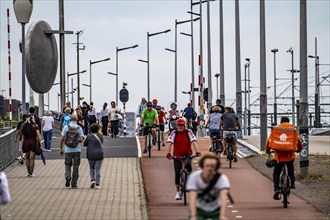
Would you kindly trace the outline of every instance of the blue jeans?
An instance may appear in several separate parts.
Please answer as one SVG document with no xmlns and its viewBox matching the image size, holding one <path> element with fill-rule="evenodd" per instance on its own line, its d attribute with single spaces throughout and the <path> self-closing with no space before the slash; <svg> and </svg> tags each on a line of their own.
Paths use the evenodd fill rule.
<svg viewBox="0 0 330 220">
<path fill-rule="evenodd" d="M 65 179 L 71 178 L 71 185 L 73 186 L 77 186 L 77 181 L 79 177 L 79 167 L 81 160 L 81 153 L 79 152 L 74 152 L 70 153 L 65 153 Z M 71 175 L 71 168 L 73 164 L 72 178 Z"/>
<path fill-rule="evenodd" d="M 94 180 L 98 186 L 100 183 L 101 172 L 101 168 L 102 162 L 104 160 L 87 160 L 89 161 L 90 171 L 91 181 L 93 181 Z"/>
<path fill-rule="evenodd" d="M 44 147 L 46 150 L 50 150 L 51 146 L 51 144 L 53 131 L 52 129 L 47 131 L 42 131 L 43 135 L 44 143 Z"/>
</svg>

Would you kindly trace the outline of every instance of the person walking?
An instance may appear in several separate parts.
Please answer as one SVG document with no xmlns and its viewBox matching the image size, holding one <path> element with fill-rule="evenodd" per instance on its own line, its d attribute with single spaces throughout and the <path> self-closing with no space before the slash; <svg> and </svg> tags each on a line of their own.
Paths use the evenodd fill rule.
<svg viewBox="0 0 330 220">
<path fill-rule="evenodd" d="M 281 119 L 281 123 L 276 127 L 279 132 L 278 135 L 272 134 L 276 132 L 273 129 L 266 143 L 266 153 L 270 154 L 272 149 L 274 150 L 276 163 L 275 164 L 273 174 L 274 191 L 273 200 L 280 200 L 280 175 L 284 165 L 286 165 L 288 169 L 288 174 L 290 178 L 291 182 L 291 188 L 295 190 L 294 158 L 296 157 L 295 152 L 301 152 L 303 145 L 295 126 L 289 123 L 290 121 L 288 117 L 283 116 Z M 277 148 L 278 143 L 281 143 L 281 149 Z M 289 140 L 294 140 L 293 142 L 289 142 Z"/>
<path fill-rule="evenodd" d="M 109 135 L 107 133 L 108 129 L 107 131 L 108 121 L 108 117 L 109 111 L 108 113 L 107 105 L 108 105 L 106 101 L 103 105 L 103 107 L 101 111 L 100 112 L 101 116 L 102 128 L 102 134 L 105 136 Z"/>
<path fill-rule="evenodd" d="M 117 107 L 115 102 L 113 100 L 111 103 L 111 106 L 109 110 L 108 117 L 108 121 L 110 121 L 109 126 L 110 124 L 111 132 L 111 137 L 115 137 L 116 138 L 119 132 L 119 127 L 118 129 L 119 123 L 119 121 L 121 117 L 120 112 L 121 114 L 121 112 L 120 108 Z"/>
<path fill-rule="evenodd" d="M 63 156 L 65 152 L 65 187 L 70 187 L 70 182 L 72 189 L 77 189 L 77 183 L 79 176 L 79 167 L 81 160 L 81 149 L 80 144 L 84 139 L 84 134 L 82 129 L 77 123 L 77 116 L 74 114 L 72 114 L 69 124 L 63 127 L 61 134 L 60 145 L 60 155 Z M 73 165 L 73 171 L 70 170 Z"/>
<path fill-rule="evenodd" d="M 28 118 L 27 118 L 26 122 L 22 124 L 21 133 L 23 138 L 22 149 L 23 153 L 25 153 L 26 157 L 26 165 L 28 173 L 28 177 L 33 177 L 34 175 L 33 170 L 34 172 L 35 160 L 35 147 L 40 147 L 41 149 L 41 140 L 40 131 L 38 130 L 38 126 L 34 121 L 32 116 Z"/>
<path fill-rule="evenodd" d="M 41 131 L 41 122 L 40 118 L 36 115 L 35 114 L 35 109 L 32 107 L 30 107 L 29 110 L 29 116 L 38 130 Z"/>
<path fill-rule="evenodd" d="M 85 122 L 84 118 L 82 114 L 82 110 L 81 108 L 77 108 L 76 110 L 77 118 L 78 119 L 77 123 L 84 131 L 85 126 Z"/>
<path fill-rule="evenodd" d="M 84 124 L 85 126 L 83 130 L 84 130 L 84 135 L 87 135 L 89 131 L 89 115 L 90 107 L 85 100 L 82 104 L 81 108 L 82 110 L 82 114 L 84 118 Z"/>
<path fill-rule="evenodd" d="M 52 138 L 54 123 L 54 119 L 52 116 L 52 115 L 51 111 L 47 111 L 46 114 L 46 116 L 44 116 L 41 123 L 41 127 L 44 141 L 44 147 L 45 151 L 51 152 L 51 146 Z"/>
<path fill-rule="evenodd" d="M 189 206 L 190 220 L 203 219 L 219 219 L 223 220 L 227 219 L 225 215 L 226 205 L 230 187 L 230 183 L 227 176 L 218 172 L 221 164 L 219 158 L 215 154 L 207 152 L 200 159 L 198 164 L 201 170 L 197 170 L 190 174 L 187 181 L 186 190 L 189 191 L 189 195 L 190 201 Z"/>
<path fill-rule="evenodd" d="M 96 123 L 96 111 L 93 105 L 93 102 L 90 102 L 88 114 L 89 116 L 89 124 L 92 125 L 94 123 Z"/>
<path fill-rule="evenodd" d="M 99 189 L 100 187 L 101 168 L 102 162 L 104 157 L 102 144 L 103 144 L 103 135 L 98 133 L 99 129 L 99 125 L 95 123 L 90 126 L 90 129 L 91 133 L 87 135 L 87 136 L 84 142 L 84 146 L 88 148 L 86 153 L 90 168 L 91 186 L 89 187 Z"/>
<path fill-rule="evenodd" d="M 70 119 L 71 117 L 70 110 L 71 112 L 70 108 L 66 108 L 64 111 L 64 114 L 61 115 L 60 120 L 60 130 L 62 130 L 64 126 L 70 123 Z"/>
</svg>

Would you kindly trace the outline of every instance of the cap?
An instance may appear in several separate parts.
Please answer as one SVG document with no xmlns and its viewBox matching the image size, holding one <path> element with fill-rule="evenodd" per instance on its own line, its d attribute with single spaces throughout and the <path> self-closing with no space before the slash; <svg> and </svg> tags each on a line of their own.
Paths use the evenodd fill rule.
<svg viewBox="0 0 330 220">
<path fill-rule="evenodd" d="M 180 118 L 176 121 L 176 125 L 185 125 L 186 123 L 184 119 Z"/>
</svg>

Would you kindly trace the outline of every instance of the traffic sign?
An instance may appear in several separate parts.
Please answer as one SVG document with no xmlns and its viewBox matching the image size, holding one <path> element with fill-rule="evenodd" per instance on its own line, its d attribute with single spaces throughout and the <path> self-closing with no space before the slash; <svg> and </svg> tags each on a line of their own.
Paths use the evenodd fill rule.
<svg viewBox="0 0 330 220">
<path fill-rule="evenodd" d="M 119 97 L 121 102 L 126 103 L 128 101 L 129 97 L 129 93 L 127 89 L 123 88 L 124 89 L 121 89 L 119 93 Z"/>
</svg>

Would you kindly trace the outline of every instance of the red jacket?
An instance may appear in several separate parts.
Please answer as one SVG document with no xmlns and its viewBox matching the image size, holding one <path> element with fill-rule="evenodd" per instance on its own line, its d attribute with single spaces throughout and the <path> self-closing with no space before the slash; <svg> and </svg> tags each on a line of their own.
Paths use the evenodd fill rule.
<svg viewBox="0 0 330 220">
<path fill-rule="evenodd" d="M 278 162 L 286 162 L 295 159 L 296 155 L 295 156 L 295 151 L 284 151 L 274 150 L 275 154 L 275 160 Z M 270 144 L 271 140 L 271 136 L 268 137 L 266 144 L 266 153 L 270 153 L 271 149 Z M 303 146 L 302 143 L 302 142 L 298 134 L 297 135 L 297 140 L 298 138 L 297 147 L 297 151 L 301 151 Z M 291 123 L 284 122 L 279 125 L 279 127 L 294 128 L 296 127 L 290 124 Z"/>
</svg>

